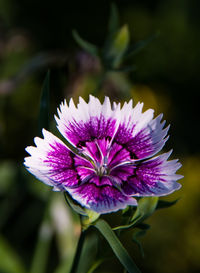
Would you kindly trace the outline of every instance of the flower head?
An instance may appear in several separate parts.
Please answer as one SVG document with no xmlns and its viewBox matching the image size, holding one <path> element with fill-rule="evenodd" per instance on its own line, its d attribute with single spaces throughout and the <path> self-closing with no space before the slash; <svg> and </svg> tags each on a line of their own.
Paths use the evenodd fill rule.
<svg viewBox="0 0 200 273">
<path fill-rule="evenodd" d="M 106 213 L 116 211 L 124 208 L 128 205 L 136 206 L 138 201 L 133 197 L 152 196 L 161 196 L 169 194 L 181 187 L 176 181 L 183 177 L 175 173 L 182 165 L 175 160 L 167 160 L 171 152 L 155 156 L 162 148 L 168 138 L 167 136 L 168 128 L 163 129 L 165 122 L 161 122 L 162 114 L 153 119 L 153 112 L 152 108 L 143 113 L 142 112 L 143 103 L 138 103 L 133 109 L 132 100 L 127 103 L 125 102 L 122 108 L 115 102 L 111 105 L 109 98 L 106 96 L 103 104 L 96 98 L 91 95 L 88 104 L 80 97 L 77 108 L 71 98 L 68 106 L 65 100 L 58 110 L 58 117 L 55 117 L 58 129 L 66 140 L 67 144 L 43 128 L 43 139 L 36 137 L 34 140 L 36 147 L 30 146 L 25 149 L 31 155 L 25 158 L 24 163 L 28 170 L 40 180 L 46 184 L 54 187 L 54 190 L 62 191 L 66 191 L 78 202 L 83 206 L 99 213 Z"/>
</svg>

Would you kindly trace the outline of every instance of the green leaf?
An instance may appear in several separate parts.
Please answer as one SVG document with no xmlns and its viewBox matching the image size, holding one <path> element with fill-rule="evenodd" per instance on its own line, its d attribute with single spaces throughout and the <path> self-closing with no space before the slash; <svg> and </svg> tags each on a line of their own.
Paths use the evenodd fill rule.
<svg viewBox="0 0 200 273">
<path fill-rule="evenodd" d="M 141 243 L 138 239 L 138 237 L 141 237 L 145 235 L 146 234 L 146 230 L 141 230 L 134 232 L 132 239 L 133 239 L 133 240 L 138 246 L 142 256 L 144 259 L 144 251 Z"/>
<path fill-rule="evenodd" d="M 111 66 L 110 65 L 109 63 L 110 59 L 109 51 L 111 47 L 111 45 L 113 41 L 113 39 L 119 28 L 119 16 L 117 8 L 118 7 L 114 4 L 116 3 L 111 3 L 111 8 L 109 20 L 108 25 L 108 31 L 104 46 L 103 47 L 102 52 L 102 56 L 104 61 L 104 65 L 107 67 Z"/>
<path fill-rule="evenodd" d="M 126 269 L 129 273 L 137 273 L 141 272 L 137 267 L 132 259 L 129 255 L 127 251 L 121 243 L 118 238 L 112 230 L 108 223 L 101 219 L 100 219 L 96 221 L 96 222 L 93 226 L 97 228 L 107 241 L 115 254 L 121 263 Z"/>
<path fill-rule="evenodd" d="M 136 226 L 136 225 L 138 221 L 139 219 L 140 221 L 140 216 L 137 217 L 139 218 L 134 219 L 134 221 L 128 224 L 117 226 L 113 228 L 112 229 L 112 230 L 116 230 L 125 229 L 131 228 L 135 226 Z"/>
<path fill-rule="evenodd" d="M 152 215 L 156 208 L 158 201 L 158 197 L 143 197 L 145 198 L 141 198 L 138 202 L 138 205 L 136 210 L 131 219 L 129 224 L 118 226 L 113 228 L 113 230 L 126 229 L 136 226 L 146 219 L 147 218 Z"/>
<path fill-rule="evenodd" d="M 148 38 L 144 40 L 140 41 L 135 44 L 131 46 L 127 49 L 125 55 L 124 53 L 124 58 L 127 59 L 135 55 L 140 51 L 143 49 L 160 35 L 160 33 L 158 32 L 154 34 Z"/>
<path fill-rule="evenodd" d="M 127 25 L 124 25 L 124 26 L 120 28 L 113 39 L 113 40 L 110 46 L 108 53 L 109 58 L 111 61 L 112 62 L 111 67 L 116 68 L 118 67 L 121 61 L 123 56 L 127 49 L 129 42 L 130 36 L 129 31 Z"/>
<path fill-rule="evenodd" d="M 72 33 L 75 40 L 81 48 L 88 52 L 89 53 L 94 56 L 98 56 L 99 52 L 98 53 L 98 48 L 94 45 L 88 42 L 81 38 L 76 30 L 73 30 Z"/>
<path fill-rule="evenodd" d="M 111 3 L 111 11 L 109 19 L 108 28 L 108 35 L 111 36 L 115 33 L 116 33 L 119 28 L 119 15 L 117 7 L 115 3 Z"/>
<path fill-rule="evenodd" d="M 171 201 L 159 200 L 157 204 L 156 209 L 161 209 L 170 207 L 176 204 L 179 200 L 180 199 L 175 199 L 177 200 Z"/>
<path fill-rule="evenodd" d="M 99 260 L 95 261 L 87 273 L 92 273 L 107 259 L 97 259 Z"/>
<path fill-rule="evenodd" d="M 49 93 L 50 93 L 49 89 L 50 75 L 50 71 L 48 71 L 46 75 L 45 80 L 44 79 L 42 90 L 40 103 L 39 120 L 38 129 L 40 137 L 41 135 L 42 129 L 44 128 L 48 130 L 49 128 Z"/>
<path fill-rule="evenodd" d="M 131 66 L 124 67 L 113 69 L 114 72 L 121 72 L 126 73 L 130 72 L 135 71 L 137 70 L 137 66 L 135 65 L 129 65 Z"/>
<path fill-rule="evenodd" d="M 76 212 L 81 215 L 86 216 L 88 215 L 86 211 L 74 200 L 71 197 L 67 192 L 64 192 L 64 196 L 66 201 L 71 208 Z"/>
<path fill-rule="evenodd" d="M 144 197 L 139 200 L 137 209 L 132 218 L 131 221 L 135 221 L 133 220 L 138 219 L 140 222 L 144 220 L 150 216 L 152 215 L 156 208 L 158 201 L 159 198 L 157 197 Z"/>
</svg>

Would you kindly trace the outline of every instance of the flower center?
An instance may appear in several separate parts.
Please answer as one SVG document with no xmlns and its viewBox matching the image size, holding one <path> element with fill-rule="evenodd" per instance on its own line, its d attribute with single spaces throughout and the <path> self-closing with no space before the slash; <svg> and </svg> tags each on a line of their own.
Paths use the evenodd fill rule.
<svg viewBox="0 0 200 273">
<path fill-rule="evenodd" d="M 85 169 L 87 173 L 92 172 L 94 175 L 94 172 L 97 176 L 101 177 L 106 176 L 114 177 L 112 176 L 118 176 L 118 174 L 124 175 L 127 171 L 125 166 L 130 164 L 130 153 L 120 145 L 116 143 L 111 144 L 109 140 L 105 139 L 95 139 L 95 140 L 88 142 L 85 143 L 85 146 L 83 146 L 83 150 L 84 154 L 88 157 L 88 163 L 83 167 L 82 165 L 81 169 Z"/>
<path fill-rule="evenodd" d="M 103 176 L 108 174 L 109 173 L 109 169 L 107 164 L 105 163 L 101 164 L 98 162 L 96 162 L 95 167 L 96 174 L 99 176 Z"/>
</svg>

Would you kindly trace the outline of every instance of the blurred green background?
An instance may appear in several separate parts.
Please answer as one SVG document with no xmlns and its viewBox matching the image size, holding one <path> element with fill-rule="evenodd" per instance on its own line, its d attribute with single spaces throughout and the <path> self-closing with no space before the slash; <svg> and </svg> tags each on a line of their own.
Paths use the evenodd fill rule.
<svg viewBox="0 0 200 273">
<path fill-rule="evenodd" d="M 51 69 L 50 88 L 50 109 L 51 131 L 56 133 L 53 117 L 57 107 L 64 98 L 83 96 L 87 100 L 90 93 L 97 89 L 101 76 L 101 65 L 98 59 L 85 52 L 77 45 L 72 36 L 72 29 L 76 29 L 83 38 L 101 47 L 106 35 L 111 1 L 107 0 L 96 1 L 32 0 L 0 0 L 0 273 L 43 273 L 47 272 L 61 273 L 68 272 L 78 236 L 80 231 L 77 219 L 67 208 L 62 193 L 51 193 L 50 189 L 38 182 L 23 168 L 23 159 L 26 155 L 25 147 L 33 144 L 33 139 L 38 133 L 38 124 L 39 106 L 42 84 L 47 70 Z M 146 108 L 154 108 L 156 115 L 164 112 L 164 118 L 171 124 L 170 137 L 164 150 L 174 149 L 173 157 L 179 158 L 183 166 L 179 172 L 184 176 L 182 189 L 164 199 L 171 200 L 181 198 L 175 206 L 155 213 L 148 222 L 152 227 L 142 239 L 145 257 L 141 257 L 138 247 L 131 240 L 132 234 L 125 234 L 121 239 L 142 272 L 167 273 L 191 273 L 200 272 L 200 190 L 199 109 L 200 17 L 199 18 L 200 2 L 196 0 L 158 0 L 154 1 L 142 0 L 119 0 L 114 2 L 118 5 L 121 25 L 128 24 L 132 44 L 145 39 L 160 31 L 160 36 L 126 62 L 130 65 L 134 65 L 135 69 L 128 73 L 108 73 L 96 95 L 102 99 L 105 94 L 109 95 L 113 100 L 122 101 L 133 98 L 134 102 L 143 101 Z M 86 245 L 87 254 L 79 271 L 83 273 L 87 271 L 87 262 L 92 259 L 96 236 L 91 232 Z M 123 272 L 121 265 L 114 259 L 101 265 L 96 273 Z M 116 220 L 116 215 L 109 215 L 105 217 L 112 225 Z"/>
</svg>

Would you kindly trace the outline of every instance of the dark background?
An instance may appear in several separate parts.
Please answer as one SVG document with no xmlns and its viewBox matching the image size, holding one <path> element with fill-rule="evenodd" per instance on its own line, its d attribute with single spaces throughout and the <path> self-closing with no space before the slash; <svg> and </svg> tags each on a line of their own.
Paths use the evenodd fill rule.
<svg viewBox="0 0 200 273">
<path fill-rule="evenodd" d="M 23 167 L 23 159 L 26 155 L 25 147 L 33 144 L 33 139 L 37 134 L 39 106 L 42 85 L 46 72 L 50 67 L 51 73 L 50 84 L 51 88 L 50 103 L 51 132 L 56 130 L 53 116 L 56 112 L 56 108 L 64 98 L 83 96 L 87 100 L 89 94 L 96 88 L 100 73 L 98 60 L 82 51 L 72 37 L 72 30 L 76 29 L 83 38 L 101 47 L 106 35 L 111 1 L 78 1 L 0 0 L 0 273 L 46 272 L 35 270 L 32 260 L 38 234 L 45 220 L 49 229 L 47 239 L 41 247 L 47 258 L 47 272 L 64 272 L 57 269 L 62 260 L 70 261 L 79 229 L 76 219 L 74 226 L 70 226 L 74 218 L 66 209 L 61 194 L 53 193 L 55 197 L 49 197 L 49 189 L 34 179 Z M 186 177 L 180 181 L 184 185 L 180 191 L 167 198 L 167 200 L 181 199 L 174 207 L 155 213 L 148 222 L 153 226 L 142 240 L 146 258 L 142 258 L 136 245 L 130 241 L 131 234 L 122 237 L 123 242 L 143 272 L 179 272 L 183 273 L 200 271 L 199 255 L 200 251 L 200 221 L 199 214 L 200 196 L 199 185 L 200 181 L 199 128 L 199 103 L 200 19 L 199 15 L 200 5 L 198 0 L 134 1 L 119 0 L 115 2 L 119 10 L 121 25 L 128 24 L 132 44 L 145 39 L 158 32 L 161 34 L 126 63 L 135 65 L 136 69 L 129 73 L 112 74 L 97 95 L 102 98 L 105 93 L 115 100 L 125 100 L 133 97 L 134 101 L 144 101 L 146 108 L 154 108 L 156 115 L 163 111 L 167 124 L 171 124 L 170 137 L 165 149 L 174 149 L 173 158 L 179 158 L 183 166 L 180 172 Z M 65 211 L 62 233 L 55 223 L 59 222 L 52 204 L 46 221 L 45 214 L 47 203 L 52 198 L 52 202 L 58 210 Z M 123 272 L 119 264 L 113 260 L 112 266 L 108 264 L 102 265 L 97 272 L 117 272 Z M 110 216 L 111 225 L 115 217 Z"/>
</svg>

